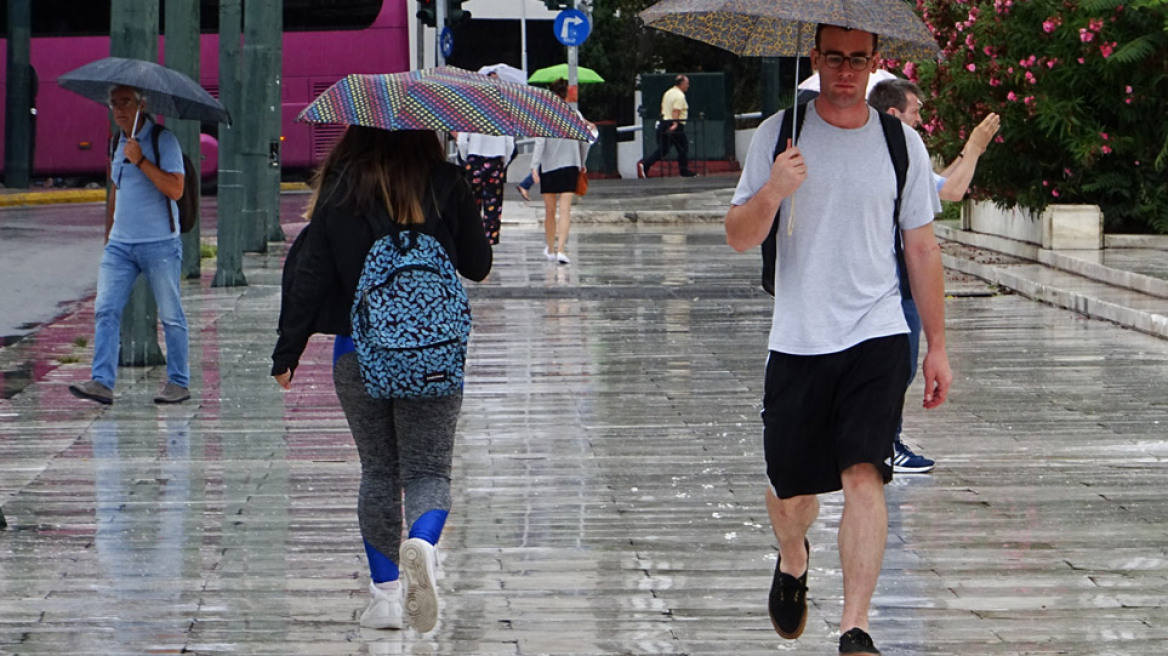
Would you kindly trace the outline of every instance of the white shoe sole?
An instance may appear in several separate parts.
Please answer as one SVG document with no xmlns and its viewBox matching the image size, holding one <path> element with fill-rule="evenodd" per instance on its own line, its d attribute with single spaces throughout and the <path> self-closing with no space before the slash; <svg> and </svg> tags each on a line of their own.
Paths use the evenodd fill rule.
<svg viewBox="0 0 1168 656">
<path fill-rule="evenodd" d="M 435 583 L 427 566 L 427 555 L 422 540 L 411 538 L 403 543 L 400 550 L 400 564 L 406 575 L 407 585 L 405 599 L 405 612 L 409 625 L 419 632 L 430 632 L 437 622 L 438 602 Z"/>
</svg>

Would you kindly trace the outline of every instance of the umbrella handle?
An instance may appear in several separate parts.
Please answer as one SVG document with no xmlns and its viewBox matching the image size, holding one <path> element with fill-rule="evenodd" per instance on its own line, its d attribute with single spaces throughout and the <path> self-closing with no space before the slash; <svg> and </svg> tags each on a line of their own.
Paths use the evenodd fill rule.
<svg viewBox="0 0 1168 656">
<path fill-rule="evenodd" d="M 138 122 L 140 115 L 140 104 L 135 114 L 134 123 L 132 124 L 130 137 L 137 140 Z"/>
</svg>

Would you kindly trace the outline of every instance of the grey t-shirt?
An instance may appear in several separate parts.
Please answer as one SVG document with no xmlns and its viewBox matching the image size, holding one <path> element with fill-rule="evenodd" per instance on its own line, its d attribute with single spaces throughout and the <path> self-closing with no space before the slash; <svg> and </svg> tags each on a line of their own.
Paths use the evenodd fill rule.
<svg viewBox="0 0 1168 656">
<path fill-rule="evenodd" d="M 781 203 L 775 286 L 775 300 L 769 350 L 796 355 L 815 355 L 839 352 L 872 338 L 909 332 L 901 309 L 895 254 L 893 213 L 896 194 L 895 173 L 876 110 L 869 108 L 869 121 L 858 129 L 843 129 L 832 126 L 816 115 L 814 102 L 809 104 L 798 145 L 807 165 L 808 177 L 793 196 Z M 912 129 L 905 129 L 909 163 L 900 216 L 901 229 L 909 230 L 928 225 L 941 207 L 934 183 L 928 153 L 920 137 Z M 746 204 L 768 180 L 783 112 L 765 120 L 754 134 L 732 205 Z M 793 232 L 788 236 L 793 204 Z"/>
</svg>

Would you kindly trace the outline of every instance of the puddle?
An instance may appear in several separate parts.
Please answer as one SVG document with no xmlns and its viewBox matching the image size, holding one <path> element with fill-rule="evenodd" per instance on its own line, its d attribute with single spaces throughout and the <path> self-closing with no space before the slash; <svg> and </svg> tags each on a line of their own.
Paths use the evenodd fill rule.
<svg viewBox="0 0 1168 656">
<path fill-rule="evenodd" d="M 0 398 L 5 400 L 13 398 L 17 394 L 21 392 L 33 382 L 33 369 L 32 364 L 27 362 L 10 369 L 0 370 Z"/>
</svg>

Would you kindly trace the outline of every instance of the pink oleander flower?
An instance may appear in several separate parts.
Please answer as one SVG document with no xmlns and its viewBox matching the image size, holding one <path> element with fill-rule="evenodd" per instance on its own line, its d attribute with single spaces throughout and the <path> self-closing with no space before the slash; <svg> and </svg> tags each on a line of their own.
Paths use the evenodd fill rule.
<svg viewBox="0 0 1168 656">
<path fill-rule="evenodd" d="M 1043 28 L 1044 32 L 1048 33 L 1052 33 L 1062 24 L 1061 18 L 1056 16 L 1047 19 L 1043 24 Z"/>
<path fill-rule="evenodd" d="M 972 63 L 971 63 L 966 66 L 967 70 L 971 72 L 976 72 L 977 68 L 976 64 Z"/>
<path fill-rule="evenodd" d="M 1012 102 L 1017 100 L 1017 96 L 1015 92 L 1014 91 L 1010 91 L 1007 95 L 1007 100 L 1012 101 Z"/>
<path fill-rule="evenodd" d="M 1064 175 L 1069 178 L 1072 174 L 1072 170 L 1069 168 L 1064 168 Z"/>
<path fill-rule="evenodd" d="M 1105 132 L 1100 132 L 1100 137 L 1105 141 L 1109 140 L 1109 134 Z"/>
<path fill-rule="evenodd" d="M 1104 24 L 1102 19 L 1091 19 L 1088 26 L 1091 31 L 1095 32 L 1099 32 L 1102 28 Z"/>
<path fill-rule="evenodd" d="M 1033 85 L 1037 83 L 1037 80 L 1033 74 L 1028 70 L 1025 74 L 1025 78 L 1028 83 Z"/>
<path fill-rule="evenodd" d="M 1106 145 L 1102 146 L 1101 150 L 1103 154 L 1109 154 L 1113 151 L 1112 150 L 1110 146 Z"/>
<path fill-rule="evenodd" d="M 983 52 L 986 56 L 993 57 L 993 49 L 989 46 L 987 46 L 983 48 Z"/>
<path fill-rule="evenodd" d="M 1001 81 L 999 79 L 995 78 L 990 78 L 989 83 L 992 87 L 998 87 L 1001 85 Z M 1128 99 L 1129 101 L 1130 103 L 1130 99 Z"/>
<path fill-rule="evenodd" d="M 1092 41 L 1094 37 L 1094 33 L 1089 31 L 1084 28 L 1080 28 L 1079 32 L 1081 41 L 1085 43 Z"/>
<path fill-rule="evenodd" d="M 1013 67 L 1009 67 L 1007 70 L 1008 75 L 1009 74 L 1013 74 L 1014 73 L 1014 69 Z"/>
<path fill-rule="evenodd" d="M 1035 101 L 1035 97 L 1033 96 L 1028 96 L 1023 99 L 1024 104 L 1029 105 L 1033 104 Z"/>
<path fill-rule="evenodd" d="M 1133 99 L 1129 97 L 1127 98 L 1125 98 L 1125 104 L 1131 105 L 1133 103 Z"/>
<path fill-rule="evenodd" d="M 1111 42 L 1110 44 L 1104 43 L 1100 45 L 1100 51 L 1102 55 L 1105 59 L 1110 57 L 1113 52 L 1115 47 L 1117 46 L 1117 42 Z"/>
<path fill-rule="evenodd" d="M 904 65 L 902 70 L 909 79 L 915 79 L 916 75 L 916 64 L 913 62 L 909 62 Z"/>
<path fill-rule="evenodd" d="M 1058 58 L 1052 58 L 1046 62 L 1048 69 L 1053 69 L 1058 62 Z"/>
<path fill-rule="evenodd" d="M 1043 180 L 1042 182 L 1042 186 L 1044 187 L 1048 187 L 1050 184 L 1051 183 L 1047 180 Z"/>
<path fill-rule="evenodd" d="M 1085 63 L 1085 59 L 1081 57 L 1080 56 L 1077 60 L 1080 65 L 1081 63 L 1081 65 Z"/>
<path fill-rule="evenodd" d="M 974 35 L 971 33 L 966 35 L 965 43 L 967 47 L 970 51 L 974 51 L 976 48 L 976 41 L 975 43 Z"/>
<path fill-rule="evenodd" d="M 1129 85 L 1128 84 L 1125 88 L 1125 93 L 1130 94 L 1133 92 L 1133 88 Z"/>
<path fill-rule="evenodd" d="M 1051 192 L 1052 196 L 1057 198 L 1061 195 L 1060 194 L 1057 188 L 1056 189 L 1052 189 Z"/>
</svg>

